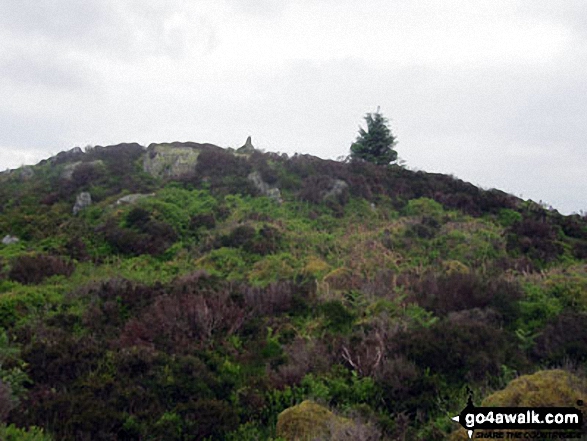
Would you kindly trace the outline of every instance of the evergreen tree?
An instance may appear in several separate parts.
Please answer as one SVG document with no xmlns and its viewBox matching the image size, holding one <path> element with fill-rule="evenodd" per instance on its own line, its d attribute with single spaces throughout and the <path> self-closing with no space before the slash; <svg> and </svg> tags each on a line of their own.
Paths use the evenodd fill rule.
<svg viewBox="0 0 587 441">
<path fill-rule="evenodd" d="M 380 113 L 378 108 L 376 113 L 370 113 L 365 116 L 365 120 L 367 124 L 367 128 L 366 132 L 361 126 L 359 129 L 359 135 L 354 143 L 351 147 L 351 159 L 372 162 L 378 165 L 387 165 L 397 160 L 397 153 L 393 148 L 396 143 L 395 138 L 392 134 L 388 126 L 388 120 Z"/>
</svg>

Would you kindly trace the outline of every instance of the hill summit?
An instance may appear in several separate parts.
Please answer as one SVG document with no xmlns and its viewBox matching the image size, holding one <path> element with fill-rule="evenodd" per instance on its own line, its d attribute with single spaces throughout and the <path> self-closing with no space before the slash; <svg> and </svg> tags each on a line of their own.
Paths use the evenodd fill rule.
<svg viewBox="0 0 587 441">
<path fill-rule="evenodd" d="M 380 166 L 364 161 L 337 162 L 308 155 L 265 153 L 254 148 L 250 139 L 238 151 L 200 143 L 132 144 L 73 149 L 36 164 L 0 174 L 0 413 L 0 437 L 19 436 L 23 439 L 138 440 L 275 439 L 277 418 L 284 411 L 308 400 L 317 401 L 339 426 L 323 429 L 334 439 L 447 439 L 457 428 L 445 414 L 458 414 L 466 401 L 465 386 L 487 395 L 505 387 L 515 376 L 553 367 L 587 367 L 587 218 L 577 215 L 567 216 L 494 189 L 488 191 L 447 175 L 412 171 L 397 165 Z"/>
</svg>

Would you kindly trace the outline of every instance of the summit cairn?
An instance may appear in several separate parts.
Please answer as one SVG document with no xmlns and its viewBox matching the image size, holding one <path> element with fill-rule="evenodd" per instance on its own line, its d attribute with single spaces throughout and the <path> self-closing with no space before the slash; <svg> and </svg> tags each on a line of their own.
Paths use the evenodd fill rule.
<svg viewBox="0 0 587 441">
<path fill-rule="evenodd" d="M 239 148 L 236 152 L 240 154 L 250 154 L 254 152 L 255 150 L 254 146 L 252 144 L 251 136 L 248 136 L 248 137 L 244 145 Z"/>
</svg>

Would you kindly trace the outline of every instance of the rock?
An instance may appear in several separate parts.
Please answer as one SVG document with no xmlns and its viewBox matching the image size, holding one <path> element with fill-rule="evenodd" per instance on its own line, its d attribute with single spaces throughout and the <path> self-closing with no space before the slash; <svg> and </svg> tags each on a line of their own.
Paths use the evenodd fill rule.
<svg viewBox="0 0 587 441">
<path fill-rule="evenodd" d="M 155 196 L 155 192 L 150 194 L 130 194 L 120 198 L 117 200 L 116 205 L 127 204 L 134 204 L 140 200 L 146 198 L 152 197 Z"/>
<path fill-rule="evenodd" d="M 348 188 L 348 184 L 344 181 L 339 179 L 334 179 L 331 185 L 329 190 L 325 192 L 322 198 L 323 201 L 327 199 L 334 198 L 338 197 L 340 195 Z"/>
<path fill-rule="evenodd" d="M 266 196 L 280 204 L 283 202 L 279 188 L 271 186 L 263 180 L 259 172 L 255 171 L 248 175 L 248 178 L 261 193 Z"/>
<path fill-rule="evenodd" d="M 75 204 L 73 208 L 73 215 L 77 215 L 78 212 L 92 204 L 91 194 L 88 192 L 83 192 L 79 194 L 78 193 Z"/>
<path fill-rule="evenodd" d="M 51 163 L 55 165 L 64 163 L 69 162 L 77 161 L 81 160 L 84 155 L 83 150 L 79 147 L 74 147 L 68 151 L 64 151 L 59 153 L 53 157 L 48 160 Z M 43 163 L 44 161 L 40 162 Z"/>
<path fill-rule="evenodd" d="M 345 425 L 345 419 L 338 417 L 326 408 L 311 401 L 307 400 L 300 404 L 289 408 L 280 413 L 277 420 L 276 433 L 278 437 L 281 437 L 288 441 L 308 441 L 318 439 L 330 439 L 331 429 L 336 426 Z"/>
<path fill-rule="evenodd" d="M 177 177 L 194 171 L 200 151 L 192 146 L 181 146 L 165 144 L 150 145 L 143 161 L 143 167 L 144 171 L 156 177 Z"/>
<path fill-rule="evenodd" d="M 17 237 L 9 235 L 6 235 L 2 240 L 2 244 L 7 245 L 14 244 L 19 242 L 19 240 Z"/>
<path fill-rule="evenodd" d="M 244 145 L 239 148 L 236 152 L 240 154 L 250 154 L 254 152 L 255 150 L 254 146 L 252 145 L 251 136 L 248 136 L 248 137 Z"/>
</svg>

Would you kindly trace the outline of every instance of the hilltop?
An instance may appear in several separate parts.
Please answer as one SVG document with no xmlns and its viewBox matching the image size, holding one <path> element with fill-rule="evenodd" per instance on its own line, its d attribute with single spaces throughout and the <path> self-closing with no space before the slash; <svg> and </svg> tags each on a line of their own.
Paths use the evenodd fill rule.
<svg viewBox="0 0 587 441">
<path fill-rule="evenodd" d="M 485 190 L 450 176 L 362 162 L 338 162 L 307 155 L 286 155 L 256 151 L 249 142 L 238 151 L 207 144 L 173 142 L 146 146 L 130 144 L 69 150 L 37 164 L 0 174 L 0 308 L 0 415 L 7 431 L 47 439 L 110 440 L 275 439 L 286 434 L 276 420 L 284 409 L 295 415 L 298 404 L 314 399 L 343 430 L 327 427 L 332 439 L 445 439 L 458 428 L 446 415 L 459 413 L 467 399 L 465 386 L 472 388 L 479 400 L 507 386 L 516 376 L 553 368 L 579 371 L 587 366 L 587 218 L 579 215 L 566 216 L 498 190 Z"/>
</svg>

